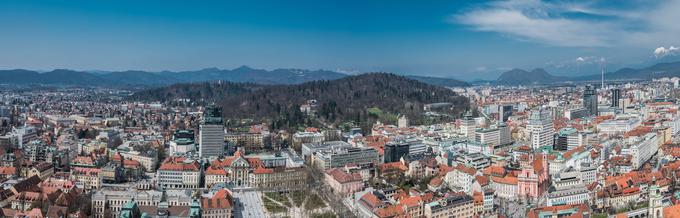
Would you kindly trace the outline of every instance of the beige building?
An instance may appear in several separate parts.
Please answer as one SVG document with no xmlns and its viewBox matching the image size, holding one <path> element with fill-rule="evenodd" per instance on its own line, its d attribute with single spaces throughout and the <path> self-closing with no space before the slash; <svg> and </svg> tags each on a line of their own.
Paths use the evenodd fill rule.
<svg viewBox="0 0 680 218">
<path fill-rule="evenodd" d="M 244 147 L 248 150 L 256 150 L 264 148 L 264 135 L 260 133 L 232 133 L 225 135 L 225 141 L 226 141 L 232 144 L 240 147 Z"/>
<path fill-rule="evenodd" d="M 259 167 L 254 169 L 252 174 L 250 174 L 250 184 L 255 187 L 259 189 L 272 190 L 283 190 L 298 189 L 306 187 L 307 181 L 307 173 L 304 167 L 285 167 L 269 168 Z"/>
<path fill-rule="evenodd" d="M 100 189 L 102 182 L 102 178 L 101 169 L 93 168 L 89 168 L 75 167 L 71 169 L 71 174 L 70 179 L 76 181 L 76 185 L 81 185 L 85 190 Z"/>
<path fill-rule="evenodd" d="M 25 176 L 26 177 L 38 176 L 41 180 L 46 180 L 44 179 L 48 178 L 54 174 L 54 169 L 52 163 L 42 162 L 34 165 L 33 167 L 29 168 L 29 169 Z"/>
<path fill-rule="evenodd" d="M 205 171 L 205 186 L 207 187 L 211 187 L 215 184 L 220 183 L 227 183 L 229 180 L 227 171 L 223 168 L 212 166 L 208 167 Z"/>
<path fill-rule="evenodd" d="M 466 195 L 457 195 L 455 196 L 450 196 L 446 198 L 436 201 L 431 202 L 425 205 L 425 216 L 429 218 L 459 217 L 465 218 L 474 216 L 474 207 L 473 200 L 470 196 Z"/>
</svg>

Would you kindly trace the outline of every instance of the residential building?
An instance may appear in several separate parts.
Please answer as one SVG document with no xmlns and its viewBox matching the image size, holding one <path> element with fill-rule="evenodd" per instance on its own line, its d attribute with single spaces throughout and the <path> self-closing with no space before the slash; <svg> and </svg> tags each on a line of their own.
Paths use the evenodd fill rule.
<svg viewBox="0 0 680 218">
<path fill-rule="evenodd" d="M 76 182 L 76 186 L 78 186 L 86 190 L 96 190 L 100 188 L 103 182 L 102 173 L 101 175 L 102 170 L 97 168 L 91 168 L 73 167 L 71 170 L 71 180 L 74 180 Z"/>
<path fill-rule="evenodd" d="M 474 217 L 473 199 L 467 195 L 453 195 L 440 200 L 434 201 L 425 205 L 424 213 L 426 217 L 434 218 L 457 217 Z"/>
<path fill-rule="evenodd" d="M 364 187 L 364 183 L 360 174 L 358 173 L 350 173 L 345 171 L 341 168 L 333 168 L 325 171 L 325 181 L 333 190 L 337 194 L 344 196 L 348 196 L 355 192 L 362 190 Z"/>
<path fill-rule="evenodd" d="M 234 207 L 234 201 L 232 196 L 229 190 L 225 189 L 221 189 L 209 197 L 201 197 L 202 218 L 231 218 Z"/>
</svg>

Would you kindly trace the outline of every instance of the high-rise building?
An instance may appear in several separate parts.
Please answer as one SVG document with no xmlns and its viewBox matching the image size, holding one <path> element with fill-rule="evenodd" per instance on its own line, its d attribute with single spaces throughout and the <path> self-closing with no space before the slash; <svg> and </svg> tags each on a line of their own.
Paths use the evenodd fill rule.
<svg viewBox="0 0 680 218">
<path fill-rule="evenodd" d="M 475 141 L 475 136 L 476 122 L 472 116 L 472 115 L 469 111 L 467 112 L 466 112 L 462 120 L 461 121 L 461 127 L 460 125 L 461 133 L 470 141 Z"/>
<path fill-rule="evenodd" d="M 499 108 L 499 117 L 498 121 L 501 122 L 507 122 L 508 118 L 513 115 L 513 106 L 511 105 L 501 105 Z"/>
<path fill-rule="evenodd" d="M 475 141 L 483 144 L 487 144 L 496 147 L 500 145 L 500 132 L 498 128 L 488 128 L 484 129 L 477 129 L 475 133 L 476 135 L 476 139 Z"/>
<path fill-rule="evenodd" d="M 545 110 L 539 109 L 531 112 L 530 118 L 528 122 L 527 129 L 530 133 L 531 143 L 533 148 L 538 148 L 543 146 L 547 146 L 552 147 L 554 142 L 554 129 L 552 120 L 550 114 Z"/>
<path fill-rule="evenodd" d="M 598 96 L 596 91 L 594 87 L 590 85 L 587 85 L 583 93 L 583 106 L 589 111 L 590 115 L 598 116 Z"/>
<path fill-rule="evenodd" d="M 203 118 L 199 127 L 199 156 L 208 158 L 209 157 L 218 157 L 224 154 L 224 139 L 225 135 L 224 131 L 223 120 L 221 116 L 222 112 L 222 108 L 214 106 L 207 106 Z"/>
<path fill-rule="evenodd" d="M 390 142 L 385 145 L 384 150 L 384 163 L 396 162 L 400 161 L 401 157 L 408 155 L 409 151 L 409 144 L 405 142 L 401 141 L 397 142 Z"/>
<path fill-rule="evenodd" d="M 571 127 L 566 127 L 568 128 L 562 128 L 558 133 L 555 139 L 555 143 L 553 149 L 561 151 L 565 151 L 569 150 L 570 139 L 571 140 L 573 141 L 574 136 L 578 136 L 579 134 L 576 129 Z"/>
<path fill-rule="evenodd" d="M 498 125 L 498 126 L 500 138 L 500 145 L 504 145 L 511 144 L 512 142 L 511 130 L 509 126 L 505 123 L 502 123 Z"/>
<path fill-rule="evenodd" d="M 621 96 L 620 89 L 612 89 L 611 92 L 612 97 L 611 98 L 611 103 L 612 103 L 611 107 L 619 107 L 619 101 L 621 98 Z"/>
</svg>

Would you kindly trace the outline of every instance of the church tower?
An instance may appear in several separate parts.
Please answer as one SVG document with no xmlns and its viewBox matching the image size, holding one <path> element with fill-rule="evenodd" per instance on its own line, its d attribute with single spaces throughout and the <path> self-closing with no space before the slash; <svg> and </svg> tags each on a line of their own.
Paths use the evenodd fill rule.
<svg viewBox="0 0 680 218">
<path fill-rule="evenodd" d="M 650 187 L 649 194 L 649 200 L 648 217 L 651 218 L 663 218 L 663 212 L 662 197 L 659 188 L 656 184 L 656 178 L 654 177 L 652 181 L 652 186 Z"/>
</svg>

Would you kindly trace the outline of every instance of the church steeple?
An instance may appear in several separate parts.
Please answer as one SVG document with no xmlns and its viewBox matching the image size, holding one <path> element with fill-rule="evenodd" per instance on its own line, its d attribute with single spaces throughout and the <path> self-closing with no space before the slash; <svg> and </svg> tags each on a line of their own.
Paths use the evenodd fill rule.
<svg viewBox="0 0 680 218">
<path fill-rule="evenodd" d="M 198 218 L 202 217 L 202 210 L 200 202 L 195 198 L 194 198 L 190 207 L 190 211 L 189 214 L 190 218 Z"/>
<path fill-rule="evenodd" d="M 170 216 L 168 208 L 169 208 L 169 205 L 167 201 L 167 195 L 166 190 L 167 189 L 163 188 L 161 198 L 158 206 L 157 213 L 157 217 L 162 218 L 166 218 Z"/>
<path fill-rule="evenodd" d="M 656 177 L 652 177 L 652 184 L 649 190 L 648 217 L 651 218 L 663 218 L 663 212 L 662 197 L 661 192 L 658 186 L 656 181 Z"/>
</svg>

